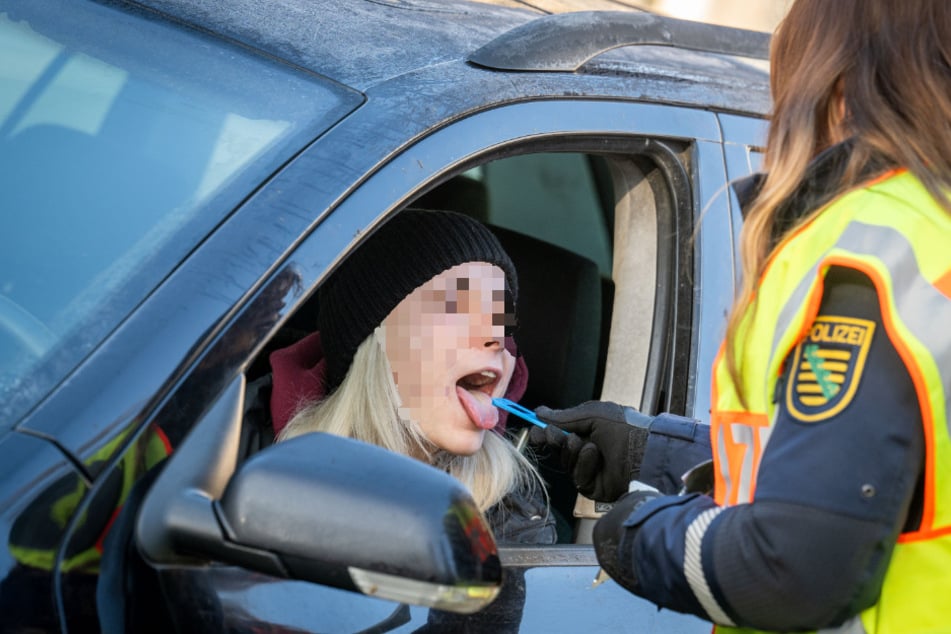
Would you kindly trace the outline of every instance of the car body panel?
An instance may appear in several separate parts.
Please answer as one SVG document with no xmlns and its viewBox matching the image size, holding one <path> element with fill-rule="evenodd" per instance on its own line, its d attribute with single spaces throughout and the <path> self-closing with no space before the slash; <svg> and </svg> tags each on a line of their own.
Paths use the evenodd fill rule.
<svg viewBox="0 0 951 634">
<path fill-rule="evenodd" d="M 253 0 L 233 0 L 221 8 L 211 0 L 140 0 L 141 4 L 163 14 L 239 42 L 362 91 L 417 70 L 465 60 L 473 52 L 502 33 L 539 16 L 528 9 L 469 2 L 444 3 L 433 0 L 324 0 L 319 3 L 292 1 L 263 5 Z M 710 58 L 686 51 L 645 47 L 640 51 L 613 51 L 604 57 L 609 61 L 602 69 L 595 62 L 593 68 L 630 76 L 633 61 L 636 70 L 647 73 L 658 88 L 678 83 L 705 84 L 716 88 L 694 102 L 749 112 L 767 105 L 747 89 L 762 74 L 746 63 L 737 63 L 724 56 L 714 62 L 722 67 L 711 69 Z M 749 98 L 746 102 L 735 99 L 721 106 L 718 100 L 744 91 Z M 624 59 L 626 66 L 611 65 L 609 60 Z M 322 32 L 333 32 L 336 37 L 313 37 Z"/>
</svg>

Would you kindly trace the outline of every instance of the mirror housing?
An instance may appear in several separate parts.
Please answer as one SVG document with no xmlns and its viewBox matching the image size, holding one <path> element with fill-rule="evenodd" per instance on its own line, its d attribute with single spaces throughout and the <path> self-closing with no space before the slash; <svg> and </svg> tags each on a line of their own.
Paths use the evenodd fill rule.
<svg viewBox="0 0 951 634">
<path fill-rule="evenodd" d="M 492 531 L 464 486 L 449 475 L 413 459 L 358 441 L 322 433 L 308 434 L 265 448 L 235 469 L 243 387 L 243 379 L 221 397 L 172 457 L 147 495 L 136 523 L 136 538 L 142 555 L 153 564 L 199 564 L 216 561 L 286 578 L 303 580 L 401 602 L 463 613 L 473 613 L 493 601 L 501 586 L 502 569 Z"/>
<path fill-rule="evenodd" d="M 467 491 L 451 476 L 414 460 L 358 441 L 315 432 L 289 440 L 253 456 L 234 476 L 214 509 L 230 540 L 245 547 L 276 552 L 291 577 L 411 603 L 464 612 L 476 611 L 496 596 L 501 579 L 501 566 L 491 531 Z"/>
</svg>

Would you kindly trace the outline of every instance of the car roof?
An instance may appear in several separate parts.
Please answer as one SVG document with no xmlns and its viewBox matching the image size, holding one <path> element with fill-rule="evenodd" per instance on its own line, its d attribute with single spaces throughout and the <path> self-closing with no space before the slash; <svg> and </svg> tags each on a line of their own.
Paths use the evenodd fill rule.
<svg viewBox="0 0 951 634">
<path fill-rule="evenodd" d="M 534 21 L 548 20 L 550 24 L 537 23 L 539 34 L 549 29 L 553 20 L 572 20 L 581 14 L 547 15 L 503 2 L 456 0 L 225 0 L 138 0 L 134 3 L 256 50 L 363 92 L 379 84 L 419 70 L 453 62 L 470 64 L 475 53 L 492 42 L 498 49 L 520 46 L 512 37 L 512 30 Z M 708 84 L 735 93 L 735 109 L 764 116 L 768 109 L 765 63 L 747 58 L 687 50 L 670 41 L 663 46 L 616 48 L 598 56 L 571 73 L 593 75 L 636 76 L 644 84 L 654 79 L 666 83 Z M 545 67 L 558 47 L 520 51 L 535 58 L 536 70 L 496 68 L 495 72 L 549 72 L 559 70 Z M 760 48 L 769 38 L 764 34 L 704 24 L 702 28 L 718 36 L 720 40 L 741 40 L 761 35 Z M 608 27 L 565 27 L 560 42 L 580 41 Z M 704 104 L 704 91 L 693 91 L 693 105 L 723 107 L 722 97 Z M 600 12 L 599 16 L 622 16 L 620 12 Z M 631 9 L 629 15 L 649 15 Z"/>
</svg>

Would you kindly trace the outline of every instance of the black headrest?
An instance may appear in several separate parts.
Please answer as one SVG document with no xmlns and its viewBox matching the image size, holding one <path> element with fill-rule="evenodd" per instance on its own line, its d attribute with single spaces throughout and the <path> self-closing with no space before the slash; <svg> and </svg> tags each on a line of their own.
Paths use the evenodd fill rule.
<svg viewBox="0 0 951 634">
<path fill-rule="evenodd" d="M 529 369 L 528 387 L 521 404 L 531 408 L 543 404 L 555 408 L 569 407 L 593 398 L 598 364 L 601 335 L 602 283 L 598 267 L 592 260 L 560 247 L 526 235 L 502 228 L 490 226 L 515 264 L 519 279 L 520 294 L 517 308 L 519 325 L 514 337 Z"/>
</svg>

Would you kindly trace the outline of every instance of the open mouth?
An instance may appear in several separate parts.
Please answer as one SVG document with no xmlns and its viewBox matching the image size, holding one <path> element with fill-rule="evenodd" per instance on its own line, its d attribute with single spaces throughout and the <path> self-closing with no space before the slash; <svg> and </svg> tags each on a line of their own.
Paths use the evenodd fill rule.
<svg viewBox="0 0 951 634">
<path fill-rule="evenodd" d="M 468 391 L 478 391 L 491 394 L 499 379 L 499 375 L 493 370 L 482 370 L 482 371 L 470 374 L 463 377 L 457 381 L 457 385 Z"/>
<path fill-rule="evenodd" d="M 500 379 L 500 373 L 490 369 L 485 369 L 462 377 L 456 383 L 456 392 L 462 405 L 468 416 L 475 426 L 482 429 L 492 429 L 497 425 L 499 416 L 498 411 L 491 403 L 492 394 Z"/>
</svg>

